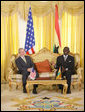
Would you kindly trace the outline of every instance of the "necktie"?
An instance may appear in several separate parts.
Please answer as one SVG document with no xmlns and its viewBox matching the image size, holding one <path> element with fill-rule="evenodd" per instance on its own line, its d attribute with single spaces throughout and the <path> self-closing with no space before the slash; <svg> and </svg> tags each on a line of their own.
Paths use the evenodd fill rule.
<svg viewBox="0 0 85 112">
<path fill-rule="evenodd" d="M 26 60 L 24 56 L 23 59 L 26 64 Z"/>
</svg>

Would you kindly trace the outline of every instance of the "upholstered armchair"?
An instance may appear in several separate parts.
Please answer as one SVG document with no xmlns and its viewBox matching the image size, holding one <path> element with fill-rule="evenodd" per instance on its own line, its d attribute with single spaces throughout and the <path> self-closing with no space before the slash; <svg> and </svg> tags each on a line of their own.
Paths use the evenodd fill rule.
<svg viewBox="0 0 85 112">
<path fill-rule="evenodd" d="M 36 53 L 30 56 L 34 63 L 43 62 L 41 61 L 48 60 L 50 64 L 51 69 L 52 67 L 52 72 L 39 73 L 39 77 L 44 77 L 44 78 L 46 77 L 50 77 L 51 79 L 55 79 L 55 75 L 56 77 L 55 71 L 52 65 L 51 66 L 52 62 L 56 63 L 56 59 L 60 54 L 53 53 L 49 50 L 46 48 L 41 49 L 38 53 Z M 16 85 L 16 89 L 19 88 L 17 87 L 22 85 L 22 75 L 20 74 L 18 74 L 18 70 L 15 63 L 15 59 L 19 56 L 15 55 L 12 55 L 10 60 L 8 69 L 9 75 L 9 87 L 12 88 L 12 85 L 16 84 L 14 85 Z M 73 55 L 75 59 L 76 74 L 74 75 L 72 75 L 72 85 L 74 88 L 74 85 L 78 84 L 79 86 L 79 91 L 81 88 L 82 74 L 82 70 L 83 70 L 80 66 L 80 58 L 79 54 L 72 54 L 71 52 L 71 55 Z"/>
<path fill-rule="evenodd" d="M 72 74 L 71 83 L 71 87 L 75 88 L 73 87 L 76 85 L 78 85 L 79 90 L 81 90 L 82 78 L 83 69 L 84 68 L 80 67 L 80 56 L 77 52 L 76 54 L 70 53 L 70 55 L 74 56 L 75 62 L 75 68 L 76 72 L 73 76 Z"/>
<path fill-rule="evenodd" d="M 21 86 L 22 84 L 22 75 L 20 74 L 18 74 L 18 69 L 15 63 L 15 59 L 19 56 L 16 54 L 17 55 L 13 54 L 10 59 L 8 70 L 9 74 L 8 80 L 9 78 L 9 86 L 11 90 L 12 86 L 12 85 L 16 85 L 16 90 L 20 84 Z"/>
</svg>

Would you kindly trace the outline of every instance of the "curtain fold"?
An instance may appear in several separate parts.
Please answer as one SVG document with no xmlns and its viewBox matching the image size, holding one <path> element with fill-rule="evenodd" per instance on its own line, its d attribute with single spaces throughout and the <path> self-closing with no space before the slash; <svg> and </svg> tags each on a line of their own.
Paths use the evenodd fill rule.
<svg viewBox="0 0 85 112">
<path fill-rule="evenodd" d="M 38 17 L 46 16 L 47 15 L 52 12 L 55 12 L 55 5 L 57 4 L 59 9 L 58 11 L 60 19 L 62 15 L 62 12 L 66 11 L 67 12 L 73 15 L 77 15 L 84 14 L 84 1 L 44 1 L 46 2 L 40 1 L 1 1 L 1 12 L 4 16 L 16 13 L 16 12 L 20 12 L 19 13 L 24 20 L 27 20 L 29 7 L 31 4 L 33 15 L 34 15 Z"/>
<path fill-rule="evenodd" d="M 35 42 L 35 47 L 37 53 L 41 48 L 45 47 L 52 51 L 53 51 L 54 38 L 54 34 L 55 30 L 54 24 L 55 20 L 54 15 L 52 12 L 48 15 L 43 17 L 39 17 L 33 16 L 33 22 L 34 28 Z"/>
<path fill-rule="evenodd" d="M 8 17 L 1 16 L 1 82 L 6 82 L 8 79 L 8 73 L 7 69 L 9 64 L 10 57 L 12 54 L 16 54 L 18 50 L 19 46 L 18 33 L 18 18 L 17 13 L 12 16 L 6 16 Z"/>
</svg>

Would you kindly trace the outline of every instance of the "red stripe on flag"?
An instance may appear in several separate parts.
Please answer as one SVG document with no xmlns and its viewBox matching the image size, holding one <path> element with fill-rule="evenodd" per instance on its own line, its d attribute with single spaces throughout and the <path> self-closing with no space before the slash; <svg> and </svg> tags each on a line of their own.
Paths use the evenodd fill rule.
<svg viewBox="0 0 85 112">
<path fill-rule="evenodd" d="M 35 53 L 34 49 L 32 48 L 31 47 L 32 53 Z"/>
<path fill-rule="evenodd" d="M 59 23 L 58 18 L 59 20 L 58 15 L 58 8 L 56 4 L 55 6 L 55 27 L 56 33 L 58 37 L 60 48 L 61 46 L 61 41 L 60 34 Z"/>
<path fill-rule="evenodd" d="M 25 53 L 29 55 L 29 52 L 28 51 Z"/>
</svg>

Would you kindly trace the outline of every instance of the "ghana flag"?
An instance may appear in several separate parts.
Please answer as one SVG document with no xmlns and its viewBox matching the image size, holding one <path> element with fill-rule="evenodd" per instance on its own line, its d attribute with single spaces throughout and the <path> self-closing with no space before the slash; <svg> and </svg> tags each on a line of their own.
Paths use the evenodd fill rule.
<svg viewBox="0 0 85 112">
<path fill-rule="evenodd" d="M 61 79 L 61 69 L 59 68 L 56 78 L 57 79 Z"/>
</svg>

